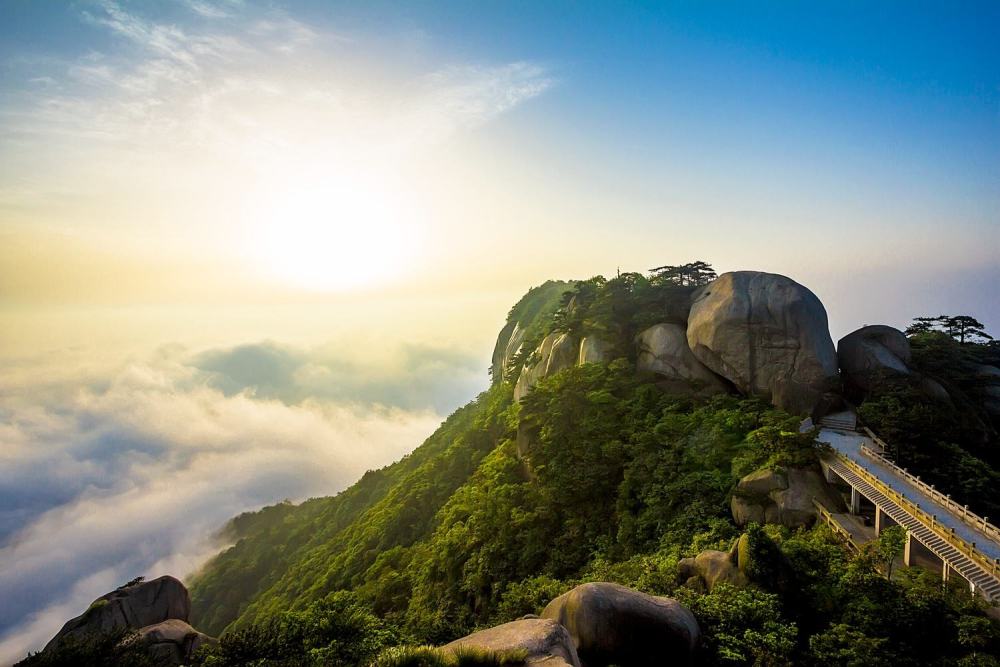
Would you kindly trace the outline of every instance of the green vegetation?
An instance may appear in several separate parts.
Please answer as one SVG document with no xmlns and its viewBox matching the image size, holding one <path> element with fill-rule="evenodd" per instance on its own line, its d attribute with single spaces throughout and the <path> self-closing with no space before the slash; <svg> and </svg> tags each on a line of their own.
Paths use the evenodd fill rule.
<svg viewBox="0 0 1000 667">
<path fill-rule="evenodd" d="M 650 593 L 676 596 L 696 613 L 705 637 L 697 660 L 703 665 L 991 665 L 1000 648 L 996 629 L 965 591 L 942 588 L 939 578 L 909 569 L 885 576 L 899 545 L 891 532 L 870 548 L 852 557 L 824 526 L 802 531 L 750 525 L 738 557 L 753 585 L 743 589 L 721 584 L 706 594 L 678 583 L 677 561 L 706 549 L 728 550 L 741 533 L 732 522 L 728 506 L 737 480 L 754 469 L 813 466 L 819 450 L 812 433 L 798 433 L 799 420 L 756 400 L 726 396 L 704 399 L 666 393 L 650 378 L 637 375 L 627 353 L 609 364 L 574 366 L 541 381 L 519 405 L 512 402 L 510 376 L 455 413 L 417 451 L 391 466 L 367 473 L 356 485 L 335 497 L 279 505 L 236 518 L 228 530 L 237 543 L 214 559 L 193 583 L 194 625 L 223 639 L 200 658 L 205 665 L 428 665 L 505 664 L 518 656 L 447 656 L 430 648 L 481 628 L 539 612 L 551 599 L 584 581 L 615 581 Z M 652 303 L 669 313 L 671 299 L 696 287 L 633 274 L 580 282 L 552 310 L 554 283 L 520 305 L 519 317 L 532 310 L 532 337 L 554 330 L 601 334 L 620 343 L 645 324 L 642 310 Z M 918 445 L 899 439 L 915 457 L 930 438 L 940 437 L 941 413 L 897 393 L 916 389 L 905 385 L 873 394 L 866 419 L 887 433 L 915 420 Z M 943 333 L 914 336 L 914 363 L 930 369 L 940 347 L 950 354 L 980 354 Z M 958 386 L 967 381 L 959 366 L 934 376 Z M 961 405 L 946 417 L 962 427 Z M 979 474 L 969 468 L 963 483 Z"/>
<path fill-rule="evenodd" d="M 898 464 L 939 488 L 945 489 L 957 500 L 983 515 L 1000 518 L 1000 416 L 983 408 L 993 398 L 989 393 L 993 380 L 981 376 L 979 368 L 1000 365 L 1000 346 L 994 341 L 979 343 L 968 340 L 961 342 L 962 332 L 956 328 L 950 332 L 919 329 L 909 337 L 913 357 L 911 365 L 921 375 L 907 379 L 884 381 L 866 396 L 859 410 L 860 417 L 891 446 L 890 454 Z M 951 399 L 944 400 L 928 397 L 922 378 L 929 378 L 946 389 Z"/>
</svg>

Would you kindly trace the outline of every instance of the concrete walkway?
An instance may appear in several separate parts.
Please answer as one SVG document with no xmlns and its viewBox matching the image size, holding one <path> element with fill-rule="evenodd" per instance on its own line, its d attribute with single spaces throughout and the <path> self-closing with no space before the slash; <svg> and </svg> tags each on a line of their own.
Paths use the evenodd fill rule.
<svg viewBox="0 0 1000 667">
<path fill-rule="evenodd" d="M 871 446 L 871 440 L 862 434 L 821 427 L 818 440 L 827 443 L 836 450 L 920 507 L 923 510 L 936 516 L 937 521 L 948 528 L 953 528 L 957 536 L 968 542 L 974 542 L 980 552 L 993 559 L 1000 558 L 1000 544 L 984 533 L 964 522 L 951 511 L 926 494 L 892 469 L 862 454 L 861 445 Z"/>
</svg>

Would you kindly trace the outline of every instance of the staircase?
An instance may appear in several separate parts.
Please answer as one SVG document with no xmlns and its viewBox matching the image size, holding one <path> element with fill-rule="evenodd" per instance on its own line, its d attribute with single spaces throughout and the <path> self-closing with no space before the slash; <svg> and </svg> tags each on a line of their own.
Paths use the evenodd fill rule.
<svg viewBox="0 0 1000 667">
<path fill-rule="evenodd" d="M 845 412 L 832 413 L 827 415 L 820 419 L 819 424 L 820 427 L 838 431 L 843 431 L 852 432 L 857 430 L 857 418 L 855 413 L 851 411 L 843 411 Z"/>
<path fill-rule="evenodd" d="M 833 471 L 878 506 L 880 510 L 909 531 L 912 538 L 917 540 L 944 561 L 954 571 L 960 574 L 973 585 L 976 591 L 989 601 L 1000 601 L 1000 579 L 942 537 L 922 520 L 916 517 L 883 492 L 863 475 L 856 471 L 854 465 L 848 463 L 839 457 L 832 457 L 826 461 Z"/>
</svg>

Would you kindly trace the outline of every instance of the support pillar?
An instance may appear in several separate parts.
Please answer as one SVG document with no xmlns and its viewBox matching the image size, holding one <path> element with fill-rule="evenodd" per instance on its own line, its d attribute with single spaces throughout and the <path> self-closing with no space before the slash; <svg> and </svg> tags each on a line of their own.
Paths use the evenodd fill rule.
<svg viewBox="0 0 1000 667">
<path fill-rule="evenodd" d="M 852 486 L 851 489 L 851 494 L 850 513 L 855 515 L 860 514 L 861 500 L 861 495 L 857 489 Z"/>
<path fill-rule="evenodd" d="M 950 571 L 951 569 L 947 561 L 943 561 L 942 572 L 942 580 L 946 585 L 949 580 Z"/>
<path fill-rule="evenodd" d="M 909 567 L 911 566 L 911 549 L 912 537 L 910 531 L 907 531 L 906 535 L 906 539 L 904 548 L 903 561 L 906 566 Z"/>
<path fill-rule="evenodd" d="M 875 536 L 878 537 L 882 531 L 883 527 L 884 519 L 884 515 L 880 508 L 876 505 L 875 512 Z"/>
</svg>

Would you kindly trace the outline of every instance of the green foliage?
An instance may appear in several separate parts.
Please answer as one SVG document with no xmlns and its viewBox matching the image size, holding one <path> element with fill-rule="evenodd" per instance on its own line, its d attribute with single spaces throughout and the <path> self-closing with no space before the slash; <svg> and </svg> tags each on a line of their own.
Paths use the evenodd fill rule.
<svg viewBox="0 0 1000 667">
<path fill-rule="evenodd" d="M 717 274 L 707 262 L 697 261 L 678 266 L 662 266 L 650 270 L 650 280 L 655 283 L 688 286 L 699 286 L 708 284 L 717 278 Z"/>
<path fill-rule="evenodd" d="M 876 540 L 871 544 L 876 558 L 885 569 L 887 578 L 891 579 L 893 564 L 895 560 L 903 555 L 907 537 L 907 530 L 901 526 L 895 525 L 883 529 Z"/>
<path fill-rule="evenodd" d="M 992 336 L 987 333 L 984 325 L 975 318 L 968 315 L 941 315 L 936 317 L 917 317 L 906 330 L 907 335 L 927 334 L 934 332 L 942 332 L 960 344 L 985 342 L 993 340 Z"/>
<path fill-rule="evenodd" d="M 461 647 L 447 651 L 442 651 L 426 645 L 416 647 L 398 647 L 386 650 L 372 665 L 372 667 L 513 667 L 523 665 L 528 654 L 524 651 L 493 651 L 472 647 Z"/>
<path fill-rule="evenodd" d="M 17 663 L 17 667 L 64 667 L 68 666 L 81 667 L 161 667 L 160 663 L 153 659 L 148 653 L 144 644 L 133 630 L 123 628 L 118 630 L 91 636 L 84 639 L 69 638 L 62 640 L 57 648 L 31 655 Z"/>
<path fill-rule="evenodd" d="M 241 665 L 254 665 L 258 667 L 301 666 L 347 667 L 366 663 L 373 659 L 386 647 L 399 643 L 398 634 L 357 600 L 353 593 L 339 592 L 301 612 L 285 612 L 269 620 L 223 635 L 217 645 L 205 648 L 198 657 L 197 663 L 206 667 L 235 667 Z"/>
<path fill-rule="evenodd" d="M 539 575 L 508 584 L 501 593 L 491 623 L 496 624 L 514 620 L 528 614 L 539 614 L 548 603 L 571 588 L 570 584 L 545 575 Z"/>
<path fill-rule="evenodd" d="M 894 662 L 887 639 L 878 637 L 869 637 L 864 633 L 846 624 L 837 624 L 809 638 L 809 646 L 812 663 L 818 667 L 892 667 Z"/>
<path fill-rule="evenodd" d="M 755 588 L 740 589 L 721 582 L 707 595 L 689 594 L 682 590 L 681 601 L 687 604 L 699 621 L 703 635 L 703 661 L 709 665 L 787 665 L 794 650 L 797 636 L 796 624 L 783 618 L 778 596 Z"/>
<path fill-rule="evenodd" d="M 742 590 L 721 584 L 705 595 L 678 585 L 677 561 L 706 549 L 727 550 L 741 535 L 730 519 L 729 504 L 738 478 L 756 469 L 810 466 L 820 452 L 813 433 L 799 433 L 798 420 L 759 401 L 726 396 L 704 399 L 666 394 L 651 378 L 637 375 L 630 359 L 634 335 L 689 299 L 693 286 L 665 275 L 626 274 L 610 279 L 542 285 L 511 312 L 512 321 L 527 323 L 534 340 L 557 328 L 579 335 L 599 334 L 617 348 L 612 364 L 576 366 L 542 380 L 520 405 L 512 404 L 510 382 L 500 382 L 449 418 L 421 447 L 399 462 L 367 475 L 339 496 L 276 506 L 235 518 L 227 535 L 237 543 L 206 566 L 193 585 L 195 623 L 215 634 L 227 628 L 219 647 L 204 657 L 204 664 L 335 664 L 416 665 L 498 664 L 488 656 L 457 657 L 411 644 L 441 644 L 475 630 L 538 612 L 554 597 L 585 581 L 614 581 L 655 594 L 675 595 L 695 611 L 707 637 L 699 660 L 708 665 L 847 664 L 987 664 L 998 651 L 996 631 L 973 601 L 907 569 L 888 580 L 878 571 L 895 550 L 887 533 L 882 545 L 851 557 L 825 526 L 798 532 L 772 526 L 749 526 L 740 543 L 740 560 L 754 585 Z M 971 407 L 934 405 L 906 383 L 874 391 L 861 410 L 866 421 L 899 447 L 899 460 L 934 471 L 927 478 L 954 483 L 954 495 L 1000 502 L 986 424 Z M 949 387 L 975 396 L 969 369 L 999 353 L 991 346 L 956 342 L 943 333 L 913 337 L 914 361 Z"/>
</svg>

